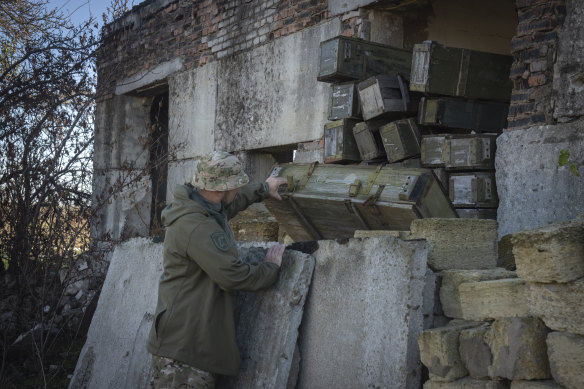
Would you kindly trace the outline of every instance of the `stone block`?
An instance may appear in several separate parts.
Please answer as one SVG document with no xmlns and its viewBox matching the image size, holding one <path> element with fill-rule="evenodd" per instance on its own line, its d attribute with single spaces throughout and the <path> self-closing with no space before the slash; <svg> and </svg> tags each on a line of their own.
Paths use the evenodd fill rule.
<svg viewBox="0 0 584 389">
<path fill-rule="evenodd" d="M 454 320 L 446 326 L 422 331 L 418 337 L 418 343 L 420 350 L 421 361 L 428 369 L 430 379 L 434 381 L 444 381 L 449 382 L 469 375 L 461 360 L 459 352 L 459 337 L 462 330 L 480 325 L 480 323 L 463 321 L 458 320 Z"/>
<path fill-rule="evenodd" d="M 584 337 L 574 334 L 558 332 L 550 332 L 547 337 L 548 355 L 550 363 L 551 373 L 556 382 L 568 389 L 580 389 L 584 388 Z"/>
<path fill-rule="evenodd" d="M 489 379 L 488 368 L 491 364 L 493 359 L 490 347 L 486 342 L 485 337 L 491 326 L 486 324 L 484 325 L 462 330 L 459 339 L 459 354 L 462 362 L 470 377 L 476 379 Z"/>
<path fill-rule="evenodd" d="M 151 356 L 146 349 L 146 341 L 151 327 L 157 299 L 157 287 L 162 271 L 162 257 L 163 245 L 144 238 L 135 238 L 115 247 L 107 274 L 92 322 L 69 387 L 73 389 L 130 388 L 148 388 L 151 371 Z M 287 250 L 284 254 L 280 276 L 276 284 L 264 291 L 237 295 L 234 299 L 238 340 L 242 353 L 243 362 L 237 379 L 217 388 L 286 387 L 303 310 L 303 304 L 311 278 L 314 260 L 311 256 L 295 251 Z M 265 249 L 257 248 L 264 257 Z M 242 255 L 249 255 L 243 250 Z"/>
<path fill-rule="evenodd" d="M 506 270 L 501 268 L 496 268 L 487 270 L 448 270 L 441 272 L 442 282 L 440 290 L 440 299 L 444 313 L 447 317 L 463 319 L 460 297 L 458 288 L 460 284 L 468 282 L 473 282 L 491 280 L 510 278 L 516 277 L 515 272 Z"/>
<path fill-rule="evenodd" d="M 552 380 L 519 380 L 517 381 L 512 381 L 511 384 L 510 389 L 562 389 L 564 388 Z"/>
<path fill-rule="evenodd" d="M 424 384 L 423 389 L 509 389 L 509 384 L 505 381 L 481 380 L 466 377 L 459 380 L 452 382 L 439 382 L 430 380 Z"/>
<path fill-rule="evenodd" d="M 503 236 L 498 243 L 498 267 L 502 267 L 508 270 L 515 270 L 516 266 L 515 259 L 513 254 L 511 240 L 512 234 Z"/>
<path fill-rule="evenodd" d="M 263 204 L 256 204 L 243 211 L 229 221 L 232 230 L 237 241 L 259 242 L 273 242 L 278 241 L 279 231 L 279 225 L 275 218 L 269 213 Z"/>
<path fill-rule="evenodd" d="M 584 219 L 576 219 L 570 221 L 558 223 L 526 231 L 513 234 L 511 240 L 519 277 L 527 281 L 536 282 L 567 282 L 584 277 Z"/>
<path fill-rule="evenodd" d="M 558 331 L 565 331 L 577 334 L 584 335 L 584 277 L 578 280 L 563 284 L 555 284 L 529 283 L 527 290 L 527 298 L 529 311 L 531 315 L 541 317 L 547 326 L 552 329 Z"/>
<path fill-rule="evenodd" d="M 489 269 L 497 266 L 497 224 L 496 220 L 476 219 L 450 219 L 429 218 L 414 220 L 411 224 L 411 238 L 425 238 L 429 243 L 428 265 L 434 270 L 459 269 Z"/>
<path fill-rule="evenodd" d="M 459 289 L 462 312 L 463 319 L 480 321 L 498 318 L 511 317 L 519 317 L 528 316 L 527 302 L 526 297 L 526 286 L 524 281 L 520 279 L 502 279 L 497 280 L 463 283 L 459 285 Z"/>
<path fill-rule="evenodd" d="M 377 387 L 401 389 L 420 387 L 421 367 L 417 337 L 423 326 L 423 293 L 426 276 L 427 246 L 425 241 L 404 241 L 391 237 L 354 239 L 340 242 L 327 240 L 319 241 L 319 249 L 313 253 L 317 260 L 301 328 L 300 341 L 301 363 L 297 389 L 328 388 L 356 388 Z"/>
<path fill-rule="evenodd" d="M 551 378 L 547 356 L 546 337 L 549 331 L 539 318 L 529 317 L 516 317 L 495 320 L 485 338 L 493 357 L 492 363 L 488 369 L 490 378 L 505 378 L 511 380 L 528 380 L 547 379 Z"/>
</svg>

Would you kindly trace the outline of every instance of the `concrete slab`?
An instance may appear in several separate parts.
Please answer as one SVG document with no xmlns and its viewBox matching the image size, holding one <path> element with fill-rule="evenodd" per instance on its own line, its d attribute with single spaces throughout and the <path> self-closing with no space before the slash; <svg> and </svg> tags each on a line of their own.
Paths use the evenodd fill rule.
<svg viewBox="0 0 584 389">
<path fill-rule="evenodd" d="M 421 367 L 417 342 L 417 337 L 423 326 L 423 293 L 426 273 L 427 247 L 424 241 L 402 241 L 393 237 L 380 237 L 341 241 L 319 241 L 319 249 L 314 253 L 316 265 L 302 325 L 300 339 L 301 364 L 297 388 L 363 388 L 370 387 L 397 388 L 415 388 L 420 385 Z"/>
<path fill-rule="evenodd" d="M 229 151 L 249 150 L 284 145 L 290 145 L 322 138 L 328 109 L 329 84 L 316 82 L 316 75 L 318 71 L 318 53 L 320 42 L 343 33 L 340 19 L 333 19 L 323 23 L 286 36 L 248 51 L 239 53 L 221 60 L 217 72 L 217 91 L 215 135 L 215 147 Z"/>
<path fill-rule="evenodd" d="M 557 164 L 561 150 L 570 150 L 570 160 L 578 166 L 581 174 L 584 170 L 584 120 L 574 122 L 547 126 L 534 127 L 523 130 L 506 131 L 497 138 L 496 163 L 496 181 L 499 203 L 497 219 L 499 223 L 499 239 L 505 235 L 571 219 L 584 212 L 584 179 L 573 175 L 567 166 L 561 167 Z M 529 156 L 529 158 L 522 158 L 518 156 Z"/>
<path fill-rule="evenodd" d="M 162 270 L 162 243 L 152 243 L 148 238 L 135 238 L 117 246 L 114 250 L 108 272 L 86 342 L 81 353 L 69 388 L 100 389 L 143 388 L 148 386 L 151 372 L 151 356 L 146 349 L 146 342 L 151 326 L 157 298 L 157 286 Z M 235 298 L 238 311 L 236 324 L 243 361 L 240 373 L 236 379 L 228 382 L 222 382 L 220 388 L 285 387 L 293 359 L 304 300 L 307 293 L 315 260 L 308 255 L 294 251 L 285 251 L 280 278 L 274 287 L 262 292 L 243 293 Z M 258 259 L 244 249 L 241 255 L 248 255 L 252 261 Z M 264 249 L 256 249 L 261 251 L 263 259 Z"/>
</svg>

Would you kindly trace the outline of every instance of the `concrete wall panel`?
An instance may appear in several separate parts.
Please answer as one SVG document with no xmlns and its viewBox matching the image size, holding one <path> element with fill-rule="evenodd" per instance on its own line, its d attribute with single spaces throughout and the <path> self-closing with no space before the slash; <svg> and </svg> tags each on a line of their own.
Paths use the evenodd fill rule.
<svg viewBox="0 0 584 389">
<path fill-rule="evenodd" d="M 317 82 L 319 45 L 321 41 L 331 38 L 341 33 L 341 24 L 337 18 L 325 23 L 279 39 L 270 43 L 224 59 L 220 63 L 217 71 L 218 81 L 215 132 L 215 148 L 230 151 L 240 151 L 302 142 L 321 138 L 327 115 L 329 84 Z"/>
<path fill-rule="evenodd" d="M 421 369 L 417 337 L 423 326 L 423 293 L 426 269 L 427 247 L 424 241 L 402 241 L 393 237 L 351 239 L 345 244 L 334 241 L 319 241 L 319 249 L 314 253 L 316 264 L 301 329 L 300 342 L 301 363 L 297 388 L 415 388 L 419 386 Z"/>
<path fill-rule="evenodd" d="M 584 120 L 552 126 L 543 126 L 505 132 L 497 138 L 496 165 L 496 185 L 500 201 L 498 210 L 499 238 L 505 235 L 553 223 L 572 219 L 584 211 L 584 178 L 573 175 L 567 166 L 561 167 L 557 164 L 561 150 L 570 150 L 570 159 L 584 174 Z"/>
</svg>

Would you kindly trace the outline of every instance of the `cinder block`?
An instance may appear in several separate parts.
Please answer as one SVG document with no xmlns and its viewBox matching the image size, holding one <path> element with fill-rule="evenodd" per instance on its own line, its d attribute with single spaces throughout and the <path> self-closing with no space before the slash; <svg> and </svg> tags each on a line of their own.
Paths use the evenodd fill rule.
<svg viewBox="0 0 584 389">
<path fill-rule="evenodd" d="M 558 332 L 551 332 L 547 338 L 548 354 L 552 375 L 556 382 L 568 389 L 580 389 L 584 388 L 584 337 L 574 334 Z"/>
<path fill-rule="evenodd" d="M 430 380 L 424 384 L 423 389 L 509 389 L 509 384 L 505 381 L 479 380 L 466 377 L 459 380 L 452 382 L 439 382 Z"/>
<path fill-rule="evenodd" d="M 457 380 L 468 375 L 459 355 L 459 338 L 461 330 L 474 327 L 481 325 L 481 323 L 458 320 L 454 320 L 446 326 L 422 331 L 418 337 L 418 343 L 420 350 L 421 362 L 428 368 L 430 379 L 436 381 L 448 382 Z"/>
<path fill-rule="evenodd" d="M 415 220 L 411 223 L 411 238 L 425 238 L 430 244 L 430 249 L 428 257 L 428 264 L 434 270 L 459 269 L 488 269 L 496 267 L 498 254 L 497 245 L 497 224 L 496 220 L 478 219 L 455 219 L 428 218 Z"/>
<path fill-rule="evenodd" d="M 510 389 L 565 389 L 553 380 L 519 380 L 517 381 L 512 381 L 511 384 Z"/>
<path fill-rule="evenodd" d="M 516 278 L 516 272 L 506 270 L 501 268 L 495 268 L 487 270 L 448 270 L 441 272 L 442 280 L 440 291 L 440 299 L 444 313 L 447 317 L 463 319 L 458 286 L 463 283 L 510 278 Z"/>
<path fill-rule="evenodd" d="M 471 320 L 482 321 L 492 319 L 508 317 L 519 317 L 528 316 L 526 296 L 526 286 L 524 281 L 520 279 L 502 279 L 498 280 L 464 283 L 460 284 L 459 289 L 462 312 L 462 315 L 465 320 Z"/>
<path fill-rule="evenodd" d="M 584 219 L 576 219 L 567 222 L 557 223 L 547 226 L 513 234 L 511 238 L 518 276 L 527 281 L 536 282 L 567 282 L 584 277 Z"/>
<path fill-rule="evenodd" d="M 488 369 L 490 377 L 495 379 L 504 378 L 511 380 L 526 380 L 549 379 L 551 375 L 547 356 L 546 337 L 549 331 L 539 318 L 530 317 L 501 318 L 495 320 L 485 338 L 493 357 L 492 363 Z"/>
<path fill-rule="evenodd" d="M 530 283 L 527 287 L 526 296 L 527 294 L 528 307 L 530 314 L 534 316 L 541 317 L 547 326 L 553 330 L 570 332 L 584 336 L 584 278 L 580 279 L 569 283 L 558 284 Z"/>
<path fill-rule="evenodd" d="M 459 354 L 464 366 L 468 372 L 471 378 L 480 379 L 488 379 L 488 369 L 491 364 L 493 359 L 490 347 L 486 342 L 485 337 L 487 333 L 490 329 L 490 325 L 486 324 L 476 327 L 462 330 L 459 339 Z"/>
</svg>

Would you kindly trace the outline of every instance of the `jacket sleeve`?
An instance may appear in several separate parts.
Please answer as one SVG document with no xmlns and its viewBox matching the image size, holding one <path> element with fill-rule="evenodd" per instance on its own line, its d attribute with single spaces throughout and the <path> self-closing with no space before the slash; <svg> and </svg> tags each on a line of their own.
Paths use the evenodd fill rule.
<svg viewBox="0 0 584 389">
<path fill-rule="evenodd" d="M 266 181 L 261 183 L 251 183 L 244 186 L 239 190 L 233 201 L 225 210 L 228 219 L 232 218 L 239 212 L 245 209 L 255 202 L 260 202 L 269 197 L 269 187 Z"/>
<path fill-rule="evenodd" d="M 218 248 L 212 237 L 215 234 L 224 234 L 223 230 L 213 222 L 211 223 L 202 223 L 193 230 L 189 238 L 187 249 L 187 255 L 198 264 L 201 269 L 220 287 L 225 290 L 245 290 L 252 291 L 266 288 L 277 281 L 279 269 L 278 265 L 268 262 L 262 262 L 256 265 L 244 263 L 237 256 L 237 249 L 230 243 L 225 247 Z"/>
</svg>

